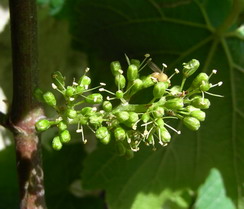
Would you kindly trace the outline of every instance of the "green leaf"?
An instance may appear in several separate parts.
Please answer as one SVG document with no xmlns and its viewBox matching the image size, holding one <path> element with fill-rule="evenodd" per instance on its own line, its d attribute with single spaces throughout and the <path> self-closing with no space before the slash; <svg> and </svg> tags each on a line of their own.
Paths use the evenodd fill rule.
<svg viewBox="0 0 244 209">
<path fill-rule="evenodd" d="M 201 64 L 198 70 L 210 74 L 212 69 L 218 69 L 218 74 L 211 78 L 212 84 L 222 80 L 224 84 L 221 88 L 211 89 L 211 92 L 224 95 L 224 98 L 211 98 L 207 95 L 204 95 L 211 100 L 211 106 L 207 113 L 206 120 L 202 122 L 199 131 L 193 133 L 183 128 L 182 135 L 173 137 L 168 147 L 159 148 L 155 153 L 147 148 L 136 154 L 134 159 L 127 161 L 122 158 L 117 158 L 102 149 L 94 153 L 87 161 L 84 173 L 84 179 L 88 188 L 105 188 L 109 206 L 114 209 L 134 208 L 160 208 L 169 196 L 166 190 L 175 191 L 187 188 L 197 188 L 204 180 L 212 167 L 217 168 L 223 177 L 228 195 L 237 207 L 241 208 L 244 204 L 243 197 L 244 170 L 243 166 L 244 152 L 244 131 L 243 127 L 244 121 L 244 88 L 243 84 L 244 76 L 244 37 L 238 28 L 238 15 L 243 9 L 243 0 L 208 0 L 180 1 L 176 0 L 170 1 L 163 0 L 159 1 L 152 0 L 136 1 L 125 0 L 115 1 L 110 0 L 78 1 L 69 1 L 70 9 L 75 8 L 70 19 L 71 31 L 74 38 L 73 44 L 77 49 L 90 51 L 93 56 L 91 57 L 93 73 L 100 79 L 109 79 L 109 66 L 106 60 L 122 60 L 124 51 L 131 58 L 141 57 L 146 53 L 150 53 L 156 63 L 167 63 L 168 67 L 166 73 L 170 75 L 175 67 L 182 68 L 182 62 L 187 62 L 195 57 Z M 185 86 L 189 87 L 192 81 L 190 77 Z M 177 80 L 177 75 L 171 81 Z"/>
<path fill-rule="evenodd" d="M 44 166 L 46 195 L 47 206 L 53 209 L 66 208 L 70 209 L 81 208 L 93 208 L 102 209 L 103 205 L 103 202 L 99 196 L 87 192 L 82 188 L 79 176 L 82 168 L 82 164 L 85 154 L 81 146 L 77 144 L 67 144 L 59 151 L 49 151 L 45 149 L 43 150 L 44 162 L 43 161 Z"/>
<path fill-rule="evenodd" d="M 42 5 L 49 5 L 50 9 L 50 14 L 53 15 L 57 15 L 62 9 L 64 5 L 65 1 L 66 0 L 37 0 L 37 4 L 38 3 Z"/>
<path fill-rule="evenodd" d="M 19 196 L 18 184 L 16 172 L 16 166 L 15 161 L 16 163 L 15 154 L 15 150 L 14 146 L 7 146 L 6 148 L 0 151 L 0 208 L 18 208 Z"/>
<path fill-rule="evenodd" d="M 203 185 L 199 188 L 198 192 L 198 196 L 195 205 L 195 209 L 214 209 L 218 208 L 225 209 L 234 209 L 235 207 L 233 203 L 231 201 L 226 195 L 223 179 L 221 176 L 220 172 L 216 169 L 212 168 L 214 169 L 211 169 L 210 173 Z"/>
</svg>

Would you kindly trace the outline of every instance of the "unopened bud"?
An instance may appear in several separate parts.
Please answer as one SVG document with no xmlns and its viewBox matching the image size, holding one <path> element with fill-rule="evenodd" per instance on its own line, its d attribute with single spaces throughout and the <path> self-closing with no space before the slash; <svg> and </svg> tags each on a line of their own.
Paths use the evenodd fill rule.
<svg viewBox="0 0 244 209">
<path fill-rule="evenodd" d="M 199 68 L 200 64 L 198 60 L 194 59 L 193 59 L 187 63 L 184 63 L 183 65 L 183 69 L 182 73 L 183 71 L 183 75 L 186 79 L 187 78 L 190 76 Z"/>
<path fill-rule="evenodd" d="M 186 116 L 188 117 L 184 117 L 183 120 L 183 124 L 188 128 L 191 130 L 195 131 L 199 129 L 200 127 L 200 123 L 198 119 L 194 117 L 192 117 Z"/>
</svg>

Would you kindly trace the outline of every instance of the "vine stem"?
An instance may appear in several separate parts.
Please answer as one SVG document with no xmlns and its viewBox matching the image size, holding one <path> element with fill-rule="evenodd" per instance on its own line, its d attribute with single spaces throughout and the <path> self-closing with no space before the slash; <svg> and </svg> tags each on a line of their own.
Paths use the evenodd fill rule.
<svg viewBox="0 0 244 209">
<path fill-rule="evenodd" d="M 17 0 L 9 0 L 10 11 L 11 29 L 12 53 L 13 85 L 13 96 L 12 107 L 9 116 L 9 129 L 13 132 L 14 136 L 16 152 L 16 159 L 17 173 L 19 181 L 20 201 L 20 208 L 23 209 L 39 209 L 46 208 L 44 192 L 43 175 L 40 140 L 35 129 L 35 123 L 41 118 L 45 116 L 42 109 L 33 97 L 33 91 L 37 84 L 38 61 L 37 38 L 37 25 L 36 0 L 25 0 L 21 1 Z"/>
</svg>

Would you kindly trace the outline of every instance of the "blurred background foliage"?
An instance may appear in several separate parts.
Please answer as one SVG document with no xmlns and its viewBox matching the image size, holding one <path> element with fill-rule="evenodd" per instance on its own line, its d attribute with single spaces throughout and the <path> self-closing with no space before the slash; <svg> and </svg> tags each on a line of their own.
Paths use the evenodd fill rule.
<svg viewBox="0 0 244 209">
<path fill-rule="evenodd" d="M 50 147 L 50 140 L 53 136 L 52 130 L 43 135 L 43 160 L 48 208 L 105 208 L 105 204 L 114 209 L 137 209 L 150 208 L 157 209 L 162 208 L 169 209 L 192 208 L 204 209 L 209 208 L 244 208 L 243 192 L 244 178 L 244 128 L 244 103 L 244 49 L 243 0 L 122 0 L 117 1 L 107 0 L 37 0 L 38 4 L 39 30 L 39 55 L 40 87 L 48 89 L 51 81 L 50 76 L 51 72 L 58 70 L 65 74 L 68 80 L 81 75 L 86 65 L 91 68 L 90 74 L 94 85 L 101 81 L 107 83 L 110 88 L 114 88 L 112 76 L 109 69 L 109 63 L 114 60 L 124 61 L 124 52 L 130 57 L 142 59 L 145 53 L 150 53 L 155 63 L 159 65 L 163 62 L 168 64 L 167 74 L 172 74 L 174 67 L 182 68 L 182 63 L 194 58 L 199 60 L 201 64 L 198 72 L 202 71 L 210 73 L 212 69 L 218 69 L 218 75 L 212 78 L 212 82 L 224 81 L 224 85 L 220 88 L 213 89 L 215 93 L 222 94 L 225 98 L 211 98 L 211 108 L 207 112 L 207 118 L 198 132 L 188 131 L 178 123 L 178 127 L 183 129 L 181 135 L 173 137 L 172 142 L 166 147 L 159 147 L 156 152 L 147 147 L 139 151 L 132 160 L 127 160 L 116 155 L 112 145 L 97 147 L 93 137 L 89 135 L 91 142 L 87 147 L 82 145 L 78 135 L 74 135 L 74 142 L 67 146 L 59 152 L 54 152 Z M 0 208 L 18 208 L 17 203 L 18 197 L 15 170 L 13 145 L 9 145 L 0 151 Z M 0 34 L 0 85 L 7 98 L 7 105 L 11 100 L 11 57 L 9 24 Z M 0 3 L 3 8 L 7 8 L 6 0 Z M 176 77 L 172 82 L 178 82 Z"/>
</svg>

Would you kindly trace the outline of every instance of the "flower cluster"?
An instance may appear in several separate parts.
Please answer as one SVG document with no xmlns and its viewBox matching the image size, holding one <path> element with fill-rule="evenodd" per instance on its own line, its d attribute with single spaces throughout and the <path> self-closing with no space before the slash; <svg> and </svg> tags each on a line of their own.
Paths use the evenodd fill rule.
<svg viewBox="0 0 244 209">
<path fill-rule="evenodd" d="M 207 92 L 213 87 L 222 85 L 222 81 L 214 85 L 209 82 L 210 77 L 218 71 L 213 70 L 210 76 L 202 72 L 195 77 L 189 87 L 184 90 L 185 82 L 199 68 L 199 61 L 194 59 L 187 63 L 183 63 L 182 76 L 182 80 L 180 85 L 171 85 L 171 78 L 180 72 L 177 68 L 172 75 L 168 77 L 163 71 L 167 67 L 164 63 L 161 71 L 151 60 L 148 53 L 142 63 L 138 60 L 126 58 L 128 65 L 126 72 L 122 69 L 120 62 L 116 61 L 112 62 L 110 67 L 112 72 L 117 90 L 114 92 L 105 89 L 106 84 L 102 83 L 97 88 L 89 88 L 92 79 L 86 75 L 89 69 L 86 70 L 84 75 L 77 81 L 73 81 L 72 85 L 66 85 L 64 76 L 59 72 L 52 73 L 52 88 L 61 93 L 64 99 L 64 105 L 57 105 L 56 99 L 52 91 L 44 92 L 38 88 L 35 91 L 35 97 L 40 101 L 54 108 L 58 114 L 57 119 L 45 119 L 39 120 L 36 124 L 37 131 L 44 131 L 52 126 L 56 126 L 59 131 L 58 135 L 53 138 L 52 143 L 53 148 L 57 150 L 61 150 L 63 143 L 69 142 L 71 138 L 68 129 L 69 124 L 77 124 L 77 128 L 76 132 L 81 134 L 83 143 L 87 142 L 84 133 L 84 126 L 88 127 L 94 132 L 97 139 L 104 144 L 108 144 L 113 139 L 116 143 L 117 149 L 120 155 L 132 156 L 133 152 L 138 151 L 140 143 L 144 143 L 151 146 L 155 149 L 157 143 L 165 146 L 171 141 L 171 136 L 170 129 L 180 135 L 180 131 L 176 130 L 164 121 L 176 118 L 182 120 L 185 126 L 194 131 L 198 130 L 201 122 L 205 120 L 206 115 L 204 110 L 209 108 L 210 104 L 209 99 L 205 98 L 205 94 L 209 94 L 215 96 L 220 96 Z M 145 104 L 135 104 L 130 102 L 133 96 L 144 89 L 150 89 L 152 100 Z M 139 73 L 148 65 L 154 72 L 146 76 Z M 81 109 L 80 104 L 88 104 Z M 101 93 L 110 95 L 105 98 Z M 94 93 L 95 89 L 98 92 Z"/>
</svg>

